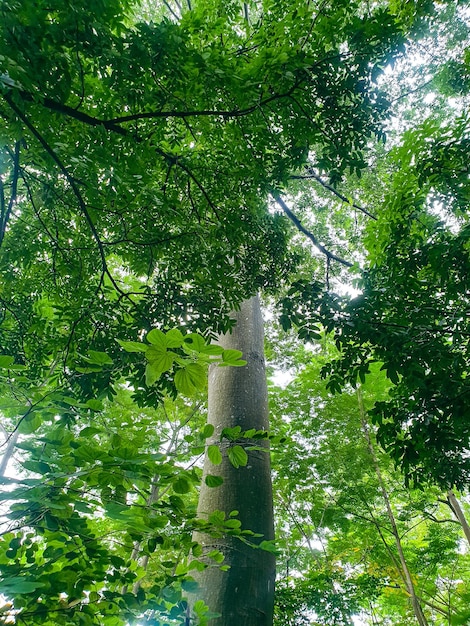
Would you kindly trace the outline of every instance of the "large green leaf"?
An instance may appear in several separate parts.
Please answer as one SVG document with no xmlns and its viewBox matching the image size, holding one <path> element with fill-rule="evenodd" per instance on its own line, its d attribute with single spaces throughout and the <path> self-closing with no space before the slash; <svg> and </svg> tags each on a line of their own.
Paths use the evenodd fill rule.
<svg viewBox="0 0 470 626">
<path fill-rule="evenodd" d="M 209 445 L 207 449 L 207 454 L 209 459 L 214 465 L 218 465 L 222 463 L 222 455 L 220 449 L 218 445 Z"/>
<path fill-rule="evenodd" d="M 246 452 L 241 445 L 235 445 L 228 448 L 228 457 L 233 466 L 237 468 L 241 466 L 244 467 L 248 464 L 248 456 Z"/>
<path fill-rule="evenodd" d="M 186 395 L 191 395 L 197 390 L 203 388 L 206 382 L 206 370 L 199 364 L 190 362 L 175 373 L 174 379 L 177 390 Z"/>
</svg>

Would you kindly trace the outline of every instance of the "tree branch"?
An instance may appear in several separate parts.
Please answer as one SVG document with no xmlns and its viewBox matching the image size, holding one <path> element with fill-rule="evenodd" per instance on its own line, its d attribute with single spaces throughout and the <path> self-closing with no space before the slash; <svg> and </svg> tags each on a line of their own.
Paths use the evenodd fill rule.
<svg viewBox="0 0 470 626">
<path fill-rule="evenodd" d="M 220 221 L 220 216 L 217 208 L 211 199 L 206 190 L 202 184 L 194 174 L 179 158 L 169 154 L 158 148 L 155 151 L 159 154 L 172 164 L 182 169 L 193 182 L 194 182 L 201 192 L 209 206 L 213 211 L 219 221 Z"/>
<path fill-rule="evenodd" d="M 352 267 L 354 264 L 336 255 L 325 248 L 317 239 L 313 234 L 304 227 L 296 216 L 288 207 L 280 195 L 276 191 L 271 191 L 272 196 L 292 222 L 293 222 L 297 229 L 309 238 L 313 243 L 328 259 L 336 261 L 347 267 Z"/>
<path fill-rule="evenodd" d="M 166 6 L 168 10 L 175 19 L 178 20 L 180 19 L 180 16 L 179 16 L 175 13 L 167 0 L 163 0 L 165 5 Z"/>
<path fill-rule="evenodd" d="M 15 151 L 13 157 L 13 172 L 12 177 L 11 192 L 8 204 L 8 206 L 4 207 L 4 202 L 2 202 L 2 209 L 0 215 L 0 247 L 2 244 L 4 239 L 9 218 L 12 210 L 17 198 L 17 191 L 20 172 L 19 162 L 20 154 L 20 143 L 18 140 L 15 145 Z M 3 184 L 2 186 L 2 198 L 3 196 Z"/>
<path fill-rule="evenodd" d="M 350 203 L 347 197 L 346 197 L 335 189 L 335 188 L 323 181 L 320 176 L 315 173 L 310 167 L 307 175 L 293 175 L 289 177 L 292 179 L 313 179 L 320 183 L 324 188 L 331 192 L 343 201 L 349 204 L 353 207 L 357 209 L 372 219 L 377 220 L 377 217 L 372 214 L 366 209 L 355 203 Z"/>
<path fill-rule="evenodd" d="M 102 266 L 102 274 L 100 284 L 102 284 L 103 276 L 107 275 L 116 291 L 119 293 L 123 293 L 115 281 L 108 268 L 103 244 L 89 213 L 86 204 L 80 191 L 75 181 L 62 161 L 44 138 L 31 123 L 28 119 L 7 94 L 4 97 L 12 109 L 42 146 L 47 153 L 57 165 L 69 184 L 78 202 L 81 211 L 87 223 L 98 248 Z"/>
<path fill-rule="evenodd" d="M 294 84 L 286 93 L 275 93 L 244 109 L 220 110 L 209 109 L 205 110 L 177 111 L 160 111 L 146 112 L 123 116 L 104 121 L 98 122 L 106 126 L 144 119 L 202 117 L 220 117 L 226 119 L 247 116 L 263 106 L 277 100 L 290 97 L 303 80 L 298 79 Z"/>
<path fill-rule="evenodd" d="M 91 126 L 103 126 L 107 130 L 115 132 L 122 135 L 127 135 L 128 133 L 127 129 L 119 127 L 114 121 L 102 120 L 69 106 L 46 97 L 41 100 L 41 102 L 47 109 L 76 119 Z M 22 90 L 17 90 L 17 92 L 25 102 L 33 102 L 34 100 L 33 96 L 29 92 Z M 11 100 L 7 94 L 3 94 L 8 103 L 11 105 Z"/>
<path fill-rule="evenodd" d="M 303 80 L 298 79 L 286 93 L 275 93 L 244 109 L 220 110 L 209 109 L 182 111 L 153 111 L 138 113 L 131 115 L 122 116 L 107 120 L 103 120 L 92 116 L 69 106 L 46 97 L 41 100 L 42 104 L 48 109 L 75 119 L 93 127 L 97 126 L 101 126 L 108 130 L 124 136 L 128 134 L 128 130 L 120 126 L 121 123 L 136 121 L 146 119 L 160 119 L 198 117 L 221 117 L 225 119 L 247 116 L 266 104 L 282 98 L 290 97 Z M 32 94 L 23 90 L 16 90 L 24 101 L 30 102 L 34 101 Z M 11 98 L 5 93 L 4 97 L 11 106 Z"/>
</svg>

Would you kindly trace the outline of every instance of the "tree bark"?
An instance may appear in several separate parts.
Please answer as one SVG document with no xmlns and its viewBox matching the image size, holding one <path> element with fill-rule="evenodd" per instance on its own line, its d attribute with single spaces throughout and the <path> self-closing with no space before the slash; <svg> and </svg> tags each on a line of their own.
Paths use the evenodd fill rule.
<svg viewBox="0 0 470 626">
<path fill-rule="evenodd" d="M 461 507 L 459 502 L 456 497 L 453 491 L 450 489 L 447 493 L 447 498 L 450 506 L 456 517 L 461 525 L 466 538 L 470 546 L 470 527 L 465 516 L 464 512 Z"/>
<path fill-rule="evenodd" d="M 0 477 L 4 476 L 9 462 L 13 456 L 18 438 L 19 434 L 19 431 L 17 427 L 11 434 L 2 427 L 2 430 L 4 430 L 5 441 L 3 445 L 6 445 L 0 464 Z"/>
<path fill-rule="evenodd" d="M 247 450 L 248 460 L 246 467 L 235 468 L 228 459 L 227 452 L 230 445 L 240 445 L 246 448 L 256 443 L 245 438 L 234 443 L 220 438 L 223 429 L 240 426 L 243 432 L 249 429 L 268 430 L 268 407 L 263 340 L 263 323 L 258 296 L 244 302 L 238 312 L 234 314 L 236 325 L 232 333 L 220 337 L 219 342 L 224 348 L 241 350 L 248 365 L 241 367 L 223 367 L 211 366 L 209 376 L 208 422 L 214 426 L 214 433 L 208 445 L 220 445 L 223 458 L 221 465 L 213 465 L 206 455 L 197 516 L 205 520 L 213 510 L 223 511 L 227 518 L 232 511 L 237 511 L 243 528 L 261 534 L 261 538 L 252 539 L 256 543 L 274 538 L 272 494 L 269 447 L 267 441 L 263 441 L 261 450 Z M 225 555 L 224 565 L 230 565 L 229 571 L 222 571 L 213 564 L 193 575 L 199 585 L 197 596 L 205 601 L 210 610 L 222 616 L 209 621 L 211 626 L 271 626 L 273 618 L 275 564 L 274 555 L 264 550 L 248 546 L 235 536 L 216 538 L 196 532 L 193 539 L 203 546 L 203 555 L 218 549 Z M 207 475 L 222 476 L 224 483 L 217 487 L 209 489 L 204 480 Z"/>
</svg>

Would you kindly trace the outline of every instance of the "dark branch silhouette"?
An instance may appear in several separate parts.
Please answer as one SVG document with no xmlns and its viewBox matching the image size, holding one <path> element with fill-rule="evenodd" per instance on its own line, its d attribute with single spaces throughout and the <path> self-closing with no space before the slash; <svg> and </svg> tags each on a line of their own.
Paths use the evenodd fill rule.
<svg viewBox="0 0 470 626">
<path fill-rule="evenodd" d="M 301 232 L 307 236 L 313 243 L 327 258 L 338 262 L 347 267 L 352 267 L 354 264 L 336 255 L 325 248 L 312 233 L 305 228 L 297 217 L 288 207 L 278 192 L 273 191 L 270 193 L 285 213 L 298 229 Z"/>
<path fill-rule="evenodd" d="M 49 144 L 23 113 L 15 104 L 7 94 L 4 96 L 10 107 L 42 146 L 46 152 L 57 165 L 69 184 L 78 202 L 81 211 L 87 223 L 98 248 L 102 266 L 102 274 L 100 282 L 100 287 L 103 281 L 104 275 L 108 276 L 113 286 L 118 293 L 123 293 L 112 276 L 107 265 L 106 256 L 103 244 L 87 208 L 86 204 L 80 191 L 75 181 L 62 161 Z"/>
<path fill-rule="evenodd" d="M 286 93 L 276 93 L 257 102 L 249 107 L 243 109 L 221 110 L 212 109 L 202 110 L 174 111 L 148 111 L 114 118 L 106 120 L 100 119 L 62 103 L 46 97 L 41 100 L 42 105 L 50 110 L 70 117 L 91 126 L 102 126 L 107 130 L 124 136 L 128 135 L 128 130 L 119 125 L 123 123 L 147 119 L 159 119 L 199 117 L 220 117 L 226 119 L 246 116 L 254 112 L 258 109 L 276 100 L 290 97 L 301 83 L 303 79 L 298 79 Z M 28 92 L 20 89 L 16 91 L 24 101 L 31 102 L 36 99 Z M 11 99 L 4 93 L 5 100 L 10 103 Z"/>
<path fill-rule="evenodd" d="M 350 203 L 347 197 L 340 193 L 333 187 L 322 180 L 320 176 L 315 173 L 310 167 L 308 170 L 308 174 L 304 175 L 291 175 L 290 178 L 296 180 L 309 179 L 313 179 L 320 183 L 323 187 L 335 195 L 340 199 L 345 202 L 346 202 L 372 219 L 377 220 L 377 217 L 372 214 L 365 208 L 355 203 Z"/>
<path fill-rule="evenodd" d="M 2 204 L 0 214 L 0 247 L 2 244 L 5 236 L 7 224 L 17 198 L 18 183 L 20 172 L 19 160 L 20 156 L 20 143 L 18 140 L 15 145 L 15 150 L 12 156 L 13 164 L 11 191 L 8 204 L 5 208 L 3 189 L 3 183 L 2 186 Z"/>
</svg>

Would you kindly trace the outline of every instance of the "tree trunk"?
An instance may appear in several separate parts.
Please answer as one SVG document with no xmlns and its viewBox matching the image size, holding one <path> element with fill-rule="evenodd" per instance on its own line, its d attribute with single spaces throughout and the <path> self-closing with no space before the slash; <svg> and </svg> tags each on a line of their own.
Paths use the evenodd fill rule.
<svg viewBox="0 0 470 626">
<path fill-rule="evenodd" d="M 0 465 L 0 477 L 4 476 L 9 462 L 13 456 L 18 438 L 19 434 L 19 429 L 17 428 L 12 432 L 10 433 L 1 427 L 4 432 L 5 440 L 4 444 L 6 447 L 1 460 Z"/>
<path fill-rule="evenodd" d="M 465 516 L 464 512 L 461 507 L 459 502 L 456 497 L 453 491 L 450 489 L 447 494 L 447 498 L 450 506 L 456 517 L 461 525 L 466 538 L 470 546 L 470 527 Z"/>
<path fill-rule="evenodd" d="M 212 511 L 223 511 L 227 518 L 232 511 L 237 511 L 243 528 L 261 534 L 261 538 L 252 539 L 257 543 L 274 538 L 269 446 L 265 440 L 262 444 L 263 450 L 247 450 L 248 460 L 246 467 L 234 468 L 227 455 L 228 448 L 234 445 L 249 446 L 260 442 L 246 439 L 232 442 L 220 438 L 223 429 L 240 426 L 243 432 L 249 429 L 268 430 L 267 388 L 264 359 L 263 323 L 258 296 L 244 302 L 239 312 L 233 314 L 237 322 L 232 333 L 220 337 L 219 342 L 224 348 L 241 350 L 248 365 L 241 367 L 223 367 L 211 366 L 209 376 L 208 422 L 214 426 L 214 434 L 208 442 L 209 445 L 220 445 L 223 458 L 221 465 L 213 465 L 206 455 L 197 516 L 205 520 Z M 206 534 L 196 533 L 193 538 L 203 546 L 203 555 L 218 549 L 225 555 L 224 565 L 230 565 L 229 571 L 222 571 L 213 564 L 193 576 L 199 584 L 197 596 L 205 601 L 210 610 L 222 616 L 209 621 L 211 626 L 271 626 L 273 617 L 275 557 L 267 551 L 249 546 L 236 537 L 229 536 L 214 538 Z M 223 477 L 223 485 L 209 489 L 204 480 L 208 474 Z"/>
</svg>

